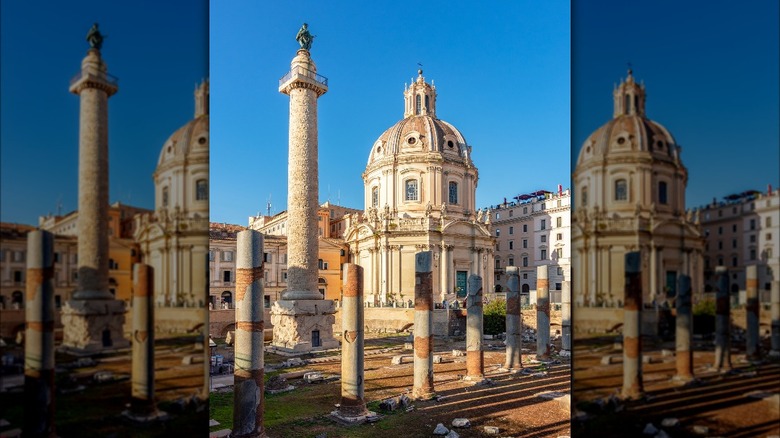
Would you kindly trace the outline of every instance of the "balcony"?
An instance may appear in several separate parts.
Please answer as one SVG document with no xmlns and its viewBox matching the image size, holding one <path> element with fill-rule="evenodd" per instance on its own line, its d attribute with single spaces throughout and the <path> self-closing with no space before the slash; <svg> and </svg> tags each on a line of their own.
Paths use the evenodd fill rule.
<svg viewBox="0 0 780 438">
<path fill-rule="evenodd" d="M 99 75 L 93 75 L 96 76 L 101 76 L 104 81 L 118 88 L 118 78 L 102 71 Z M 84 72 L 80 71 L 72 78 L 70 82 L 70 86 L 72 86 L 83 78 Z M 91 71 L 87 74 L 92 76 Z"/>
<path fill-rule="evenodd" d="M 280 79 L 279 84 L 280 87 L 289 81 L 294 78 L 307 78 L 327 88 L 328 86 L 328 79 L 312 71 L 300 66 L 297 66 L 292 69 L 284 76 Z"/>
</svg>

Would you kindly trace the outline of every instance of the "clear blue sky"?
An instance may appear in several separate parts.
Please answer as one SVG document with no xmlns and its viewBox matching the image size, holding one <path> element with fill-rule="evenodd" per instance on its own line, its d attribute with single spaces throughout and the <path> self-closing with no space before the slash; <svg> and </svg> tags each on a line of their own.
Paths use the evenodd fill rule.
<svg viewBox="0 0 780 438">
<path fill-rule="evenodd" d="M 572 156 L 574 161 L 587 136 L 612 117 L 612 86 L 626 76 L 626 62 L 632 62 L 635 79 L 644 81 L 647 92 L 647 116 L 667 127 L 682 147 L 682 159 L 689 172 L 686 203 L 690 207 L 703 205 L 716 198 L 750 189 L 765 191 L 768 184 L 780 186 L 780 70 L 778 66 L 780 57 L 780 2 L 760 0 L 739 1 L 711 0 L 684 1 L 662 0 L 650 2 L 615 0 L 597 2 L 574 0 L 572 4 Z"/>
<path fill-rule="evenodd" d="M 521 193 L 542 189 L 554 190 L 559 183 L 568 188 L 570 177 L 570 20 L 569 1 L 523 1 L 491 3 L 440 1 L 422 2 L 330 2 L 300 1 L 294 3 L 246 1 L 211 2 L 210 64 L 211 80 L 211 220 L 246 225 L 248 216 L 266 211 L 265 203 L 271 194 L 274 214 L 287 208 L 288 97 L 278 92 L 278 80 L 287 72 L 298 47 L 294 37 L 304 21 L 316 37 L 311 52 L 319 73 L 329 78 L 329 92 L 319 99 L 319 198 L 351 207 L 364 208 L 362 178 L 371 147 L 380 134 L 403 117 L 403 85 L 416 75 L 418 61 L 423 64 L 425 78 L 437 84 L 437 116 L 459 128 L 473 149 L 472 157 L 480 172 L 476 203 L 484 207 Z"/>
<path fill-rule="evenodd" d="M 119 78 L 119 92 L 109 99 L 109 118 L 110 200 L 148 208 L 155 207 L 152 176 L 163 141 L 194 115 L 193 91 L 197 82 L 208 76 L 208 2 L 203 0 L 113 2 L 99 1 L 66 2 L 52 1 L 1 1 L 0 6 L 0 156 L 1 160 L 0 221 L 37 224 L 38 216 L 56 212 L 59 199 L 64 213 L 77 209 L 79 97 L 68 92 L 69 81 L 78 71 L 88 48 L 85 36 L 94 21 L 98 21 L 105 38 L 102 54 L 110 73 Z"/>
</svg>

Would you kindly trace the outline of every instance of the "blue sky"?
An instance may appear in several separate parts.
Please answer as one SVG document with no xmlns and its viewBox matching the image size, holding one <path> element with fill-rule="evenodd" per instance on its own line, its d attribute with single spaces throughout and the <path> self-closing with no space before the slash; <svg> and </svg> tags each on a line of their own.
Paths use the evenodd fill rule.
<svg viewBox="0 0 780 438">
<path fill-rule="evenodd" d="M 626 62 L 632 62 L 635 79 L 645 82 L 647 93 L 646 115 L 668 128 L 682 149 L 682 159 L 689 172 L 686 203 L 690 207 L 699 206 L 726 195 L 752 189 L 765 191 L 768 183 L 777 188 L 780 184 L 780 70 L 778 66 L 780 55 L 780 2 L 759 0 L 737 2 L 720 0 L 634 2 L 618 0 L 600 1 L 596 9 L 594 2 L 575 0 L 572 4 L 572 136 L 574 161 L 587 136 L 612 117 L 612 86 L 626 76 Z"/>
<path fill-rule="evenodd" d="M 570 65 L 569 2 L 558 0 L 541 2 L 523 1 L 485 4 L 447 1 L 419 2 L 295 2 L 295 8 L 284 2 L 241 1 L 211 2 L 211 91 L 211 220 L 246 225 L 248 216 L 266 212 L 266 202 L 270 194 L 273 214 L 287 208 L 288 97 L 278 92 L 278 81 L 287 71 L 298 47 L 294 38 L 303 21 L 308 23 L 315 40 L 311 52 L 319 73 L 329 78 L 329 92 L 319 99 L 319 198 L 351 207 L 364 208 L 362 176 L 371 147 L 380 134 L 403 117 L 403 85 L 415 76 L 420 61 L 427 81 L 434 81 L 437 88 L 437 116 L 457 127 L 473 147 L 472 157 L 480 172 L 476 203 L 484 207 L 518 194 L 541 189 L 555 190 L 557 184 L 569 185 L 570 175 Z"/>
<path fill-rule="evenodd" d="M 154 208 L 152 175 L 163 143 L 169 135 L 194 116 L 193 92 L 196 84 L 208 75 L 208 5 L 206 1 L 157 2 L 146 0 L 133 2 L 80 1 L 76 2 L 46 1 L 1 1 L 0 6 L 0 159 L 0 221 L 37 224 L 38 216 L 56 212 L 59 200 L 63 213 L 77 209 L 78 171 L 78 131 L 79 97 L 68 92 L 69 81 L 78 71 L 88 48 L 85 37 L 93 22 L 98 21 L 105 38 L 102 54 L 110 73 L 119 78 L 119 92 L 109 99 L 109 156 L 110 202 L 118 201 L 148 208 Z"/>
</svg>

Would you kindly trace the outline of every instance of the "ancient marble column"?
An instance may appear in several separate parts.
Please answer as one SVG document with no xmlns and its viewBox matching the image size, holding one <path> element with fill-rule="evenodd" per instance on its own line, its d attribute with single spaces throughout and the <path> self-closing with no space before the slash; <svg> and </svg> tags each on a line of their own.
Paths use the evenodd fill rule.
<svg viewBox="0 0 780 438">
<path fill-rule="evenodd" d="M 693 352 L 691 348 L 692 335 L 693 331 L 691 277 L 686 275 L 679 275 L 676 303 L 676 330 L 675 334 L 676 352 L 676 371 L 675 380 L 686 381 L 693 379 Z"/>
<path fill-rule="evenodd" d="M 431 399 L 434 395 L 433 362 L 433 345 L 434 341 L 433 330 L 433 305 L 432 282 L 432 251 L 423 251 L 415 254 L 415 304 L 414 327 L 414 382 L 412 394 L 413 399 Z"/>
<path fill-rule="evenodd" d="M 135 263 L 133 267 L 132 336 L 132 356 L 131 399 L 130 413 L 135 416 L 147 416 L 156 414 L 154 375 L 154 337 L 154 270 L 150 265 Z"/>
<path fill-rule="evenodd" d="M 572 348 L 571 319 L 571 282 L 565 279 L 562 283 L 562 334 L 561 338 L 562 342 L 562 347 L 561 356 L 570 356 Z"/>
<path fill-rule="evenodd" d="M 27 238 L 27 259 L 25 316 L 26 320 L 25 338 L 24 417 L 23 430 L 24 436 L 35 437 L 55 437 L 55 390 L 54 385 L 55 367 L 54 344 L 54 289 L 53 234 L 47 231 L 38 230 L 29 232 Z"/>
<path fill-rule="evenodd" d="M 344 287 L 341 305 L 342 323 L 343 334 L 341 348 L 341 397 L 340 406 L 337 411 L 338 416 L 348 419 L 358 419 L 368 414 L 364 397 L 364 318 L 363 295 L 363 279 L 364 271 L 362 267 L 356 264 L 346 263 L 343 270 L 344 274 Z"/>
<path fill-rule="evenodd" d="M 774 357 L 780 356 L 780 281 L 774 280 L 771 284 L 770 298 L 771 308 L 771 350 L 769 354 Z"/>
<path fill-rule="evenodd" d="M 625 276 L 626 280 L 624 302 L 623 349 L 623 380 L 622 397 L 633 399 L 641 397 L 643 393 L 641 343 L 641 321 L 642 299 L 641 272 L 641 252 L 630 252 L 625 254 Z"/>
<path fill-rule="evenodd" d="M 506 359 L 504 367 L 508 370 L 518 370 L 522 368 L 521 354 L 522 334 L 522 325 L 520 299 L 519 278 L 519 268 L 514 266 L 508 266 L 506 269 L 507 278 L 506 313 Z"/>
<path fill-rule="evenodd" d="M 730 304 L 729 281 L 728 269 L 724 266 L 717 266 L 715 270 L 718 280 L 718 287 L 716 293 L 716 310 L 715 349 L 714 368 L 717 370 L 731 370 L 730 345 Z"/>
<path fill-rule="evenodd" d="M 466 379 L 480 381 L 484 379 L 483 327 L 483 298 L 482 277 L 475 275 L 471 275 L 468 279 L 467 288 L 467 317 L 466 340 L 466 362 L 467 368 Z"/>
<path fill-rule="evenodd" d="M 101 57 L 100 51 L 94 48 L 89 50 L 82 63 L 82 69 L 77 81 L 71 85 L 70 91 L 80 97 L 78 219 L 77 224 L 78 234 L 78 285 L 73 295 L 75 300 L 98 299 L 112 300 L 108 285 L 108 261 L 109 257 L 108 232 L 108 192 L 109 188 L 108 167 L 108 98 L 119 90 L 116 81 L 107 74 L 107 68 Z"/>
<path fill-rule="evenodd" d="M 550 357 L 550 301 L 549 290 L 548 269 L 547 265 L 537 266 L 537 310 L 536 314 L 537 326 L 537 359 L 545 359 Z"/>
<path fill-rule="evenodd" d="M 318 98 L 327 92 L 327 85 L 322 78 L 316 75 L 316 68 L 308 50 L 299 49 L 291 64 L 290 77 L 283 79 L 279 91 L 290 96 L 289 118 L 288 195 L 287 232 L 287 291 L 282 294 L 282 300 L 316 300 L 323 299 L 317 288 L 318 270 L 318 250 L 319 246 L 318 233 L 318 133 L 317 106 Z"/>
<path fill-rule="evenodd" d="M 756 360 L 760 359 L 759 316 L 758 273 L 758 268 L 756 264 L 746 266 L 746 357 L 750 360 Z"/>
<path fill-rule="evenodd" d="M 264 356 L 263 343 L 264 339 L 263 260 L 263 235 L 256 230 L 246 230 L 237 234 L 236 282 L 235 297 L 235 353 L 234 386 L 233 431 L 231 436 L 237 438 L 266 437 L 263 422 L 264 396 Z"/>
</svg>

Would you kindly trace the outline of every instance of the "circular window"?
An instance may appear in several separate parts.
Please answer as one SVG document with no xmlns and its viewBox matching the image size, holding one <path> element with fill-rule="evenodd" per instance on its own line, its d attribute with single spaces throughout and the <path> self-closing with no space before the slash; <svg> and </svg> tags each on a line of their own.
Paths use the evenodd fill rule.
<svg viewBox="0 0 780 438">
<path fill-rule="evenodd" d="M 618 138 L 617 142 L 620 146 L 621 145 L 625 143 L 625 139 L 624 137 L 619 137 L 621 138 Z"/>
<path fill-rule="evenodd" d="M 207 141 L 205 137 L 202 137 L 198 139 L 198 143 L 202 145 L 206 144 Z"/>
<path fill-rule="evenodd" d="M 453 140 L 452 142 L 451 140 L 447 142 L 447 144 L 449 148 L 453 148 L 454 146 Z"/>
<path fill-rule="evenodd" d="M 382 149 L 381 146 L 377 146 L 376 151 L 378 153 L 380 153 Z"/>
<path fill-rule="evenodd" d="M 589 145 L 586 149 L 586 153 L 590 153 L 591 149 Z"/>
<path fill-rule="evenodd" d="M 168 146 L 167 151 L 169 153 L 173 152 L 172 151 L 172 146 Z"/>
<path fill-rule="evenodd" d="M 412 137 L 411 137 L 407 139 L 407 143 L 411 145 L 415 144 L 416 142 L 416 138 Z"/>
<path fill-rule="evenodd" d="M 663 150 L 664 146 L 664 143 L 662 141 L 659 141 L 658 140 L 657 145 L 659 149 L 659 150 Z"/>
</svg>

